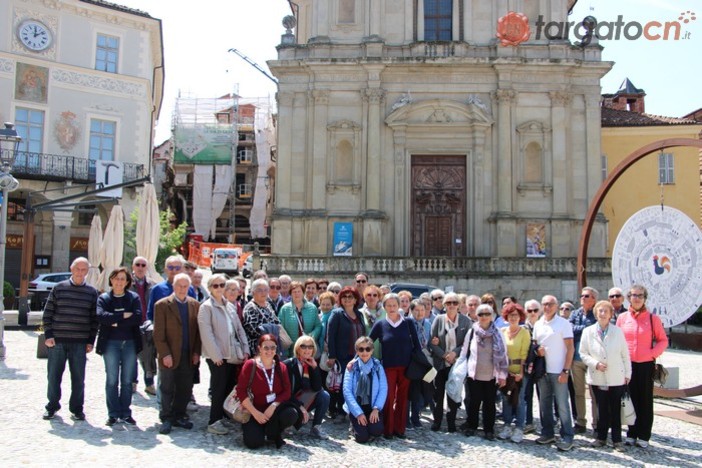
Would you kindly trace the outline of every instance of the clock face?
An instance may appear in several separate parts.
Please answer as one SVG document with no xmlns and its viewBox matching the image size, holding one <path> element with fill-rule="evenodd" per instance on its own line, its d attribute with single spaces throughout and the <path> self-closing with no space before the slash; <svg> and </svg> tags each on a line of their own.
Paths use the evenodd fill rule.
<svg viewBox="0 0 702 468">
<path fill-rule="evenodd" d="M 52 35 L 49 29 L 42 23 L 34 20 L 28 20 L 21 23 L 17 31 L 18 37 L 24 46 L 33 51 L 41 51 L 46 49 L 52 44 Z"/>
</svg>

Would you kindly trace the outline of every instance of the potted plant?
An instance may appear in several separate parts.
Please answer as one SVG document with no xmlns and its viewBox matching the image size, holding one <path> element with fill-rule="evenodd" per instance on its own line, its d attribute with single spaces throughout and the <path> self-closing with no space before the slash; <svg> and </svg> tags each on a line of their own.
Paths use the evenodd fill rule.
<svg viewBox="0 0 702 468">
<path fill-rule="evenodd" d="M 7 281 L 4 281 L 3 288 L 3 300 L 4 310 L 9 310 L 14 308 L 15 295 L 15 291 L 13 285 Z"/>
</svg>

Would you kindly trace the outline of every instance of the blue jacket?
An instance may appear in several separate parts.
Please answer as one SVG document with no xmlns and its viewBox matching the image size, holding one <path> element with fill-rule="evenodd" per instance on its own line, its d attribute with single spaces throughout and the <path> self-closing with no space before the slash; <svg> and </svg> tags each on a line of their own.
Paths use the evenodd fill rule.
<svg viewBox="0 0 702 468">
<path fill-rule="evenodd" d="M 344 410 L 357 418 L 364 412 L 356 400 L 355 393 L 359 377 L 362 372 L 366 374 L 372 373 L 371 394 L 371 408 L 377 408 L 382 412 L 387 396 L 387 379 L 383 367 L 377 359 L 372 358 L 365 364 L 359 359 L 355 360 L 351 369 L 345 372 L 343 384 L 343 393 L 345 402 L 343 406 Z"/>
<path fill-rule="evenodd" d="M 332 312 L 328 322 L 327 334 L 328 352 L 329 359 L 337 359 L 344 365 L 350 361 L 355 355 L 355 350 L 349 355 L 349 349 L 354 350 L 354 343 L 350 343 L 351 337 L 351 330 L 352 324 L 342 308 L 335 308 Z M 363 314 L 359 312 L 355 312 L 362 325 L 365 335 L 366 323 Z"/>
<path fill-rule="evenodd" d="M 574 346 L 575 350 L 573 359 L 576 361 L 581 361 L 579 350 L 579 346 L 583 331 L 587 327 L 597 323 L 597 320 L 592 309 L 586 312 L 582 306 L 573 312 L 569 318 L 569 321 L 572 325 L 574 340 Z"/>
</svg>

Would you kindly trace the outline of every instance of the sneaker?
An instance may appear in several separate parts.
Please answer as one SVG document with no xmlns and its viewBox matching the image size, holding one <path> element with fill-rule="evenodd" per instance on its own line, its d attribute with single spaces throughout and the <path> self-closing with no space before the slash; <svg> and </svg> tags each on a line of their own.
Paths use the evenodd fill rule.
<svg viewBox="0 0 702 468">
<path fill-rule="evenodd" d="M 106 426 L 111 427 L 113 426 L 117 423 L 117 419 L 113 417 L 108 417 L 108 418 L 105 423 Z"/>
<path fill-rule="evenodd" d="M 235 429 L 236 427 L 236 423 L 233 421 L 227 418 L 223 418 L 223 419 L 219 421 L 228 429 Z"/>
<path fill-rule="evenodd" d="M 129 416 L 125 418 L 121 418 L 121 421 L 126 424 L 134 426 L 138 425 L 137 424 L 137 423 L 133 418 L 132 416 Z"/>
<path fill-rule="evenodd" d="M 175 427 L 178 427 L 189 430 L 193 428 L 193 423 L 188 420 L 182 418 L 175 421 L 171 424 Z"/>
<path fill-rule="evenodd" d="M 506 440 L 510 438 L 512 434 L 512 430 L 510 425 L 506 425 L 505 426 L 502 430 L 498 435 L 498 438 L 502 440 Z"/>
<path fill-rule="evenodd" d="M 520 428 L 515 428 L 512 433 L 512 435 L 510 439 L 511 441 L 517 444 L 521 443 L 523 439 L 523 432 Z"/>
<path fill-rule="evenodd" d="M 229 433 L 229 431 L 224 425 L 221 421 L 216 421 L 215 423 L 208 425 L 207 430 L 207 432 L 212 434 L 219 435 L 225 435 Z"/>
<path fill-rule="evenodd" d="M 573 441 L 562 440 L 556 444 L 557 449 L 561 451 L 570 451 L 573 447 Z"/>
<path fill-rule="evenodd" d="M 165 435 L 170 433 L 172 429 L 172 423 L 170 420 L 166 420 L 161 423 L 161 426 L 159 430 L 159 433 Z"/>
<path fill-rule="evenodd" d="M 154 396 L 156 395 L 156 390 L 154 386 L 155 385 L 149 385 L 144 388 L 145 393 Z"/>
<path fill-rule="evenodd" d="M 637 440 L 635 439 L 637 438 L 626 437 L 625 441 L 625 445 L 630 446 L 632 446 L 636 445 Z"/>
<path fill-rule="evenodd" d="M 320 440 L 328 440 L 329 438 L 328 434 L 320 427 L 318 426 L 312 426 L 310 429 L 310 436 Z"/>
<path fill-rule="evenodd" d="M 620 452 L 625 452 L 626 450 L 624 444 L 621 442 L 617 442 L 613 444 L 614 448 L 615 451 Z"/>
<path fill-rule="evenodd" d="M 606 446 L 606 441 L 598 439 L 594 439 L 590 444 L 590 447 L 597 448 L 603 447 Z"/>
<path fill-rule="evenodd" d="M 636 446 L 642 448 L 647 448 L 649 447 L 649 443 L 648 441 L 639 439 L 635 443 Z"/>
<path fill-rule="evenodd" d="M 549 444 L 555 442 L 555 437 L 553 436 L 549 436 L 543 435 L 536 439 L 536 443 L 544 445 Z"/>
<path fill-rule="evenodd" d="M 48 410 L 46 410 L 43 414 L 42 418 L 45 420 L 49 420 L 54 419 L 56 411 Z"/>
<path fill-rule="evenodd" d="M 489 441 L 494 441 L 495 439 L 495 434 L 492 432 L 486 432 L 485 435 L 485 439 Z"/>
<path fill-rule="evenodd" d="M 587 432 L 587 428 L 588 427 L 576 424 L 574 426 L 574 433 L 577 434 L 584 434 Z"/>
<path fill-rule="evenodd" d="M 524 427 L 523 434 L 527 434 L 534 433 L 536 430 L 536 426 L 533 424 L 528 424 Z"/>
<path fill-rule="evenodd" d="M 84 421 L 86 418 L 85 413 L 81 411 L 77 411 L 79 412 L 71 413 L 71 419 L 75 421 Z"/>
</svg>

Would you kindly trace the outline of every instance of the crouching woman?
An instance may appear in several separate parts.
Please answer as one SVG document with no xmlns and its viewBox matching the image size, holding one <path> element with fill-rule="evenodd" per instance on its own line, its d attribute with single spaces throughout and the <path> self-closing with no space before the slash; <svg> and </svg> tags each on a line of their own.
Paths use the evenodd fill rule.
<svg viewBox="0 0 702 468">
<path fill-rule="evenodd" d="M 353 361 L 351 368 L 346 371 L 343 383 L 344 409 L 349 415 L 355 440 L 359 443 L 365 443 L 372 437 L 380 437 L 384 431 L 382 411 L 387 397 L 387 383 L 386 376 L 380 361 L 372 357 L 374 346 L 373 341 L 369 338 L 364 336 L 357 339 L 355 343 L 355 348 L 358 358 Z"/>
</svg>

